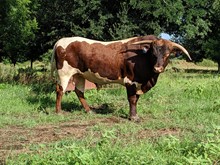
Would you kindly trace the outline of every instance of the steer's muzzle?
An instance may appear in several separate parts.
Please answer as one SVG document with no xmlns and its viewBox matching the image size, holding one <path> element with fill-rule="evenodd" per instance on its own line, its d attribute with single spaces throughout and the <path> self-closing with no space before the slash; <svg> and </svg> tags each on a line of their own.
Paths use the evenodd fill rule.
<svg viewBox="0 0 220 165">
<path fill-rule="evenodd" d="M 154 72 L 157 73 L 162 73 L 164 71 L 164 67 L 162 66 L 157 67 L 155 66 L 154 68 Z"/>
</svg>

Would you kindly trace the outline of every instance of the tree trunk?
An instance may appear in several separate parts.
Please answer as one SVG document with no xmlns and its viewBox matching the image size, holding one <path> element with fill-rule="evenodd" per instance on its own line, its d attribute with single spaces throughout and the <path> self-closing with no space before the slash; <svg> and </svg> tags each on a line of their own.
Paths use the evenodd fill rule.
<svg viewBox="0 0 220 165">
<path fill-rule="evenodd" d="M 14 68 L 17 62 L 17 60 L 13 57 L 11 57 L 12 64 L 14 65 Z"/>
<path fill-rule="evenodd" d="M 218 61 L 218 73 L 220 73 L 220 61 Z"/>
<path fill-rule="evenodd" d="M 30 66 L 32 70 L 33 68 L 33 60 L 31 58 L 30 62 L 31 60 L 31 66 Z"/>
</svg>

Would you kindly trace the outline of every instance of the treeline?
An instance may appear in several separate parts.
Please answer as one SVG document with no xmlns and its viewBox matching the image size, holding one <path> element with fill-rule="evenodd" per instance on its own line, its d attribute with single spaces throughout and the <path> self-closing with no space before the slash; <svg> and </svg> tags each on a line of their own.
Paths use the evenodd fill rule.
<svg viewBox="0 0 220 165">
<path fill-rule="evenodd" d="M 153 34 L 158 35 L 164 32 L 168 33 L 173 36 L 187 47 L 194 59 L 210 58 L 220 63 L 220 57 L 218 53 L 220 32 L 219 28 L 220 16 L 220 5 L 219 0 L 164 0 L 120 0 L 116 1 L 104 0 L 55 0 L 51 1 L 43 0 L 0 0 L 0 61 L 7 61 L 15 65 L 17 62 L 41 60 L 49 57 L 48 50 L 52 49 L 54 43 L 60 38 L 66 36 L 81 36 L 99 40 L 114 40 L 139 35 Z"/>
</svg>

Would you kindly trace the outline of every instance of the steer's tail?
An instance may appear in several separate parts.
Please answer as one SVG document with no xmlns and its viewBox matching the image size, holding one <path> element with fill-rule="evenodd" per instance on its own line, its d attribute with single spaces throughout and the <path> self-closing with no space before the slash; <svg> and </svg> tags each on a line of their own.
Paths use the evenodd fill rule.
<svg viewBox="0 0 220 165">
<path fill-rule="evenodd" d="M 56 45 L 56 43 L 53 48 L 51 60 L 51 77 L 53 78 L 54 77 L 54 73 L 56 69 L 56 65 L 55 56 L 56 51 L 55 53 Z"/>
</svg>

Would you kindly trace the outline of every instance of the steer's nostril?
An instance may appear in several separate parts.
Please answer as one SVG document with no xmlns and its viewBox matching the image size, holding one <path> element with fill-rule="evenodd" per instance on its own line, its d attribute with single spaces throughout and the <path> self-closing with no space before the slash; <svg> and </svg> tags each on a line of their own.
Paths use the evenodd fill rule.
<svg viewBox="0 0 220 165">
<path fill-rule="evenodd" d="M 160 66 L 162 67 L 154 67 L 154 70 L 156 73 L 160 73 L 164 71 L 164 67 Z"/>
</svg>

